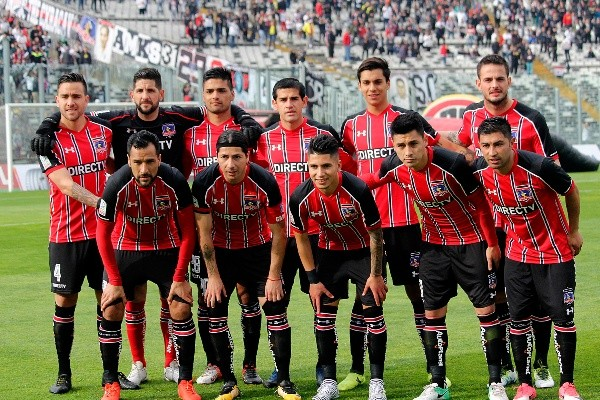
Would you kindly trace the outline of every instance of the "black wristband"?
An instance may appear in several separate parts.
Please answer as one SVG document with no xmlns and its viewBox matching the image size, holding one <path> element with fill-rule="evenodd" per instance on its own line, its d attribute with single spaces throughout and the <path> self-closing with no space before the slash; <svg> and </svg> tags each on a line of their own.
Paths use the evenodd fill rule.
<svg viewBox="0 0 600 400">
<path fill-rule="evenodd" d="M 102 197 L 98 198 L 96 205 L 96 209 L 99 209 L 100 207 L 100 203 L 101 205 L 102 198 L 100 198 Z"/>
<path fill-rule="evenodd" d="M 316 284 L 320 282 L 320 278 L 319 280 L 316 270 L 317 269 L 312 269 L 314 270 L 306 271 L 306 272 L 308 280 L 310 284 Z"/>
</svg>

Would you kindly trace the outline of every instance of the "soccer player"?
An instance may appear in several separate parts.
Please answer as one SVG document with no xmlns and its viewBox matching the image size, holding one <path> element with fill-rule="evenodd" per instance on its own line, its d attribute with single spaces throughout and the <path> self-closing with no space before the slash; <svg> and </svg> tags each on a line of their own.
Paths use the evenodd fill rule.
<svg viewBox="0 0 600 400">
<path fill-rule="evenodd" d="M 477 156 L 481 155 L 477 133 L 478 126 L 487 119 L 496 116 L 504 117 L 509 123 L 513 132 L 515 148 L 530 151 L 551 158 L 559 164 L 558 155 L 548 129 L 545 119 L 539 112 L 512 98 L 508 94 L 512 82 L 507 61 L 503 57 L 496 55 L 489 55 L 482 58 L 477 66 L 477 77 L 476 84 L 483 96 L 483 101 L 469 105 L 464 112 L 462 126 L 458 133 L 458 142 L 466 148 L 462 151 L 470 160 L 473 155 L 466 147 L 473 145 Z M 554 387 L 554 381 L 548 370 L 547 357 L 550 345 L 551 325 L 550 317 L 540 309 L 535 312 L 533 319 L 534 341 L 535 339 L 534 382 L 536 387 L 543 388 Z M 496 306 L 501 326 L 504 332 L 505 350 L 502 355 L 503 361 L 502 383 L 506 385 L 516 382 L 517 376 L 513 368 L 510 353 L 509 336 L 510 326 L 509 311 L 504 288 L 503 270 L 504 260 L 502 258 L 497 272 L 498 280 Z M 497 220 L 496 229 L 502 253 L 504 253 L 506 235 Z"/>
<path fill-rule="evenodd" d="M 86 82 L 83 76 L 77 73 L 69 73 L 61 76 L 58 81 L 58 90 L 55 100 L 61 115 L 53 148 L 49 156 L 39 156 L 39 164 L 49 180 L 50 192 L 50 212 L 49 261 L 51 281 L 51 290 L 54 294 L 55 308 L 53 319 L 54 338 L 58 360 L 58 379 L 49 389 L 52 394 L 68 393 L 72 388 L 70 355 L 74 336 L 74 316 L 79 293 L 86 277 L 91 288 L 95 290 L 99 312 L 103 268 L 96 244 L 96 223 L 95 210 L 106 181 L 106 160 L 110 152 L 112 132 L 108 123 L 99 119 L 86 117 L 84 113 L 89 101 Z"/>
<path fill-rule="evenodd" d="M 581 400 L 573 382 L 574 367 L 576 348 L 576 327 L 574 321 L 575 264 L 574 257 L 581 251 L 583 240 L 579 230 L 580 199 L 578 189 L 570 176 L 550 159 L 534 153 L 515 149 L 515 139 L 509 122 L 504 117 L 493 117 L 482 122 L 478 128 L 479 147 L 482 155 L 475 163 L 476 173 L 485 188 L 486 193 L 506 232 L 505 282 L 507 297 L 510 304 L 511 330 L 511 343 L 520 385 L 513 400 L 530 400 L 536 398 L 536 391 L 532 383 L 531 369 L 532 347 L 532 315 L 540 303 L 550 316 L 554 326 L 554 340 L 560 368 L 560 379 L 559 400 Z M 567 212 L 566 218 L 558 195 L 564 195 Z"/>
<path fill-rule="evenodd" d="M 369 188 L 357 177 L 341 169 L 341 161 L 339 155 L 339 143 L 333 136 L 320 134 L 309 140 L 307 161 L 310 178 L 295 189 L 289 201 L 291 223 L 301 261 L 310 283 L 309 293 L 315 314 L 315 332 L 319 359 L 324 379 L 312 400 L 326 400 L 338 398 L 339 394 L 336 379 L 336 352 L 337 348 L 336 317 L 340 298 L 347 296 L 348 279 L 356 284 L 356 296 L 360 298 L 363 306 L 362 311 L 367 328 L 367 345 L 369 354 L 371 378 L 369 386 L 369 400 L 386 400 L 383 378 L 387 335 L 382 305 L 386 297 L 387 288 L 382 275 L 382 233 L 379 212 Z M 310 220 L 316 222 L 320 229 L 318 246 L 320 250 L 317 259 L 312 251 L 308 235 Z"/>
<path fill-rule="evenodd" d="M 127 164 L 127 140 L 134 133 L 141 130 L 146 130 L 155 134 L 159 139 L 162 161 L 175 167 L 189 177 L 191 165 L 185 168 L 183 154 L 184 134 L 187 130 L 203 123 L 206 111 L 205 107 L 192 107 L 186 108 L 175 106 L 168 108 L 159 107 L 164 97 L 160 72 L 154 68 L 141 68 L 133 76 L 133 87 L 130 96 L 136 108 L 127 110 L 99 112 L 93 114 L 111 122 L 114 130 L 113 149 L 115 170 Z M 146 328 L 145 301 L 146 297 L 146 287 L 141 285 L 136 288 L 139 292 L 135 297 L 136 301 L 131 301 L 126 304 L 126 324 L 132 359 L 132 368 L 127 378 L 137 385 L 147 380 L 147 374 L 144 343 Z M 169 309 L 166 299 L 161 298 L 160 324 L 165 348 L 164 375 L 165 380 L 177 382 L 178 364 L 177 355 L 172 342 Z M 54 114 L 43 121 L 32 141 L 32 150 L 39 154 L 45 155 L 48 151 L 47 147 L 52 143 L 58 117 Z M 261 126 L 239 107 L 231 105 L 231 111 L 246 134 L 255 141 L 262 131 Z"/>
<path fill-rule="evenodd" d="M 148 280 L 157 284 L 161 297 L 167 299 L 172 320 L 173 335 L 179 358 L 178 391 L 179 398 L 186 400 L 201 400 L 200 396 L 194 390 L 192 376 L 196 334 L 191 308 L 193 301 L 190 284 L 186 280 L 186 274 L 195 242 L 195 234 L 191 191 L 185 178 L 177 169 L 161 162 L 159 138 L 149 131 L 142 130 L 131 135 L 127 142 L 128 152 L 128 165 L 122 167 L 109 178 L 97 211 L 98 221 L 97 232 L 98 246 L 105 268 L 105 280 L 101 303 L 103 315 L 99 335 L 103 366 L 104 400 L 118 400 L 121 390 L 115 379 L 121 345 L 121 326 L 127 299 L 135 301 L 140 292 L 135 286 L 145 285 Z"/>
<path fill-rule="evenodd" d="M 240 393 L 232 367 L 233 345 L 227 322 L 229 298 L 237 283 L 241 283 L 260 303 L 266 316 L 269 342 L 278 373 L 278 395 L 287 400 L 299 400 L 300 396 L 290 380 L 289 369 L 291 354 L 291 329 L 288 323 L 281 270 L 285 249 L 285 223 L 280 190 L 274 177 L 258 165 L 249 162 L 249 143 L 241 131 L 225 130 L 216 141 L 217 161 L 195 177 L 192 191 L 195 200 L 196 222 L 201 251 L 208 274 L 205 298 L 208 309 L 210 334 L 216 355 L 217 364 L 223 375 L 224 383 L 218 400 L 229 400 L 239 397 Z"/>
<path fill-rule="evenodd" d="M 385 158 L 393 152 L 388 131 L 389 125 L 394 118 L 410 111 L 388 103 L 388 93 L 390 86 L 390 70 L 386 61 L 382 58 L 372 57 L 363 61 L 357 70 L 358 87 L 367 105 L 366 109 L 358 113 L 347 117 L 342 125 L 341 132 L 344 147 L 358 159 L 358 175 L 376 172 Z M 410 199 L 397 185 L 388 184 L 378 188 L 373 192 L 381 215 L 384 240 L 384 253 L 394 285 L 404 285 L 405 291 L 412 305 L 417 332 L 422 343 L 424 320 L 424 309 L 419 287 L 420 228 L 418 218 Z M 350 343 L 352 359 L 352 365 L 349 373 L 339 385 L 341 391 L 353 389 L 364 381 L 364 334 L 366 330 L 361 313 L 362 305 L 358 297 L 354 303 L 350 324 Z M 455 149 L 459 148 L 440 135 L 423 118 L 423 122 L 429 145 L 438 144 Z"/>
<path fill-rule="evenodd" d="M 489 373 L 488 396 L 489 400 L 508 400 L 500 378 L 502 345 L 500 328 L 494 304 L 495 276 L 492 269 L 500 256 L 492 215 L 483 191 L 462 155 L 437 147 L 427 146 L 420 115 L 412 112 L 396 117 L 390 127 L 395 154 L 391 156 L 382 164 L 379 174 L 381 183 L 395 182 L 414 199 L 421 213 L 423 226 L 420 265 L 420 278 L 425 311 L 424 343 L 427 362 L 432 375 L 432 381 L 415 400 L 450 399 L 450 393 L 445 384 L 446 364 L 446 352 L 449 340 L 446 325 L 446 316 L 449 300 L 457 295 L 457 285 L 461 286 L 471 300 L 480 323 L 480 333 Z"/>
<path fill-rule="evenodd" d="M 205 106 L 205 119 L 201 124 L 185 131 L 184 136 L 184 143 L 183 162 L 185 171 L 191 171 L 195 177 L 202 171 L 217 160 L 216 143 L 221 133 L 228 129 L 241 130 L 242 128 L 234 119 L 232 115 L 232 102 L 235 96 L 231 75 L 231 71 L 221 67 L 216 67 L 206 71 L 203 77 L 203 99 Z M 242 377 L 244 382 L 248 384 L 261 384 L 262 380 L 256 369 L 256 357 L 260 338 L 261 322 L 261 310 L 258 299 L 251 297 L 243 286 L 238 285 L 237 290 L 239 302 L 242 309 L 242 328 L 245 353 L 243 362 Z M 207 366 L 196 382 L 200 384 L 211 384 L 221 377 L 221 373 L 216 361 L 209 333 L 209 325 L 208 310 L 202 296 L 198 295 L 198 329 L 207 359 Z M 198 285 L 198 294 L 203 293 L 206 287 L 207 275 L 203 260 L 198 247 L 192 256 L 190 280 Z"/>
<path fill-rule="evenodd" d="M 284 210 L 288 210 L 287 202 L 294 190 L 309 177 L 306 161 L 306 149 L 310 139 L 319 134 L 327 134 L 340 141 L 338 133 L 329 125 L 325 125 L 303 116 L 303 110 L 308 104 L 305 86 L 295 78 L 285 78 L 280 80 L 274 85 L 272 93 L 272 106 L 279 114 L 279 123 L 267 128 L 258 141 L 253 160 L 258 164 L 269 170 L 276 178 L 283 195 L 283 204 Z M 309 285 L 297 252 L 296 241 L 292 234 L 288 218 L 286 251 L 282 269 L 284 282 L 286 289 L 286 306 L 287 306 L 297 271 L 299 271 L 301 290 L 308 294 Z M 339 153 L 342 163 L 342 168 L 353 173 L 357 172 L 355 162 L 341 147 Z M 311 220 L 308 233 L 313 247 L 313 252 L 317 253 L 318 226 Z M 276 387 L 278 380 L 276 368 L 269 379 L 264 381 L 265 387 Z M 323 380 L 320 368 L 317 364 L 317 385 Z"/>
</svg>

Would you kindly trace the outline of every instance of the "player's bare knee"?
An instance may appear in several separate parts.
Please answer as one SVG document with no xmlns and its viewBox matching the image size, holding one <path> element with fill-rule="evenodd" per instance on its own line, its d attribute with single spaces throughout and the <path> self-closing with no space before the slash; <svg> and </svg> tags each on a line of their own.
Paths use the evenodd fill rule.
<svg viewBox="0 0 600 400">
<path fill-rule="evenodd" d="M 109 321 L 119 321 L 123 320 L 125 307 L 121 299 L 117 299 L 106 307 L 103 312 L 103 318 Z"/>
<path fill-rule="evenodd" d="M 171 316 L 174 320 L 183 320 L 189 318 L 191 315 L 191 307 L 190 303 L 189 303 L 177 296 L 174 296 L 173 300 L 170 305 L 169 309 Z"/>
<path fill-rule="evenodd" d="M 61 293 L 55 293 L 55 303 L 60 307 L 72 307 L 76 305 L 77 303 L 78 297 L 78 293 L 63 294 Z"/>
</svg>

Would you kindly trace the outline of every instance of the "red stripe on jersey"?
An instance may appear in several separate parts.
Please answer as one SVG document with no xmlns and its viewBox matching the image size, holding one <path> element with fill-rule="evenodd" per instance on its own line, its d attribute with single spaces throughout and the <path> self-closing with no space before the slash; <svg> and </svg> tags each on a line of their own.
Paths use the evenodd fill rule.
<svg viewBox="0 0 600 400">
<path fill-rule="evenodd" d="M 106 181 L 106 160 L 109 156 L 112 139 L 112 131 L 107 127 L 88 119 L 84 129 L 78 132 L 70 131 L 63 127 L 55 133 L 56 143 L 53 149 L 53 157 L 38 157 L 44 173 L 49 174 L 58 168 L 65 167 L 75 183 L 81 186 L 95 195 L 100 197 L 104 189 Z M 56 243 L 72 242 L 92 239 L 96 237 L 96 223 L 95 208 L 87 206 L 76 200 L 63 194 L 55 184 L 49 180 L 50 198 L 50 228 L 49 241 Z"/>
<path fill-rule="evenodd" d="M 288 210 L 288 200 L 293 192 L 301 183 L 310 178 L 308 172 L 306 152 L 310 139 L 320 134 L 332 134 L 332 132 L 313 125 L 305 118 L 303 123 L 300 127 L 292 131 L 286 130 L 278 124 L 274 129 L 264 132 L 259 139 L 254 157 L 256 163 L 268 169 L 275 177 L 282 193 L 284 210 Z M 314 222 L 310 220 L 308 234 L 315 234 L 319 232 L 319 228 Z M 292 235 L 289 222 L 287 222 L 287 236 Z M 342 169 L 347 167 L 343 164 Z M 340 149 L 340 153 L 344 151 Z"/>
<path fill-rule="evenodd" d="M 487 196 L 507 233 L 506 255 L 509 259 L 530 264 L 552 264 L 570 261 L 573 257 L 568 241 L 569 230 L 568 223 L 561 205 L 559 195 L 552 189 L 548 185 L 544 179 L 518 164 L 519 153 L 515 152 L 515 165 L 509 175 L 501 175 L 489 167 L 478 171 L 479 178 L 486 190 Z"/>
<path fill-rule="evenodd" d="M 212 124 L 206 119 L 199 125 L 189 129 L 184 134 L 184 149 L 191 155 L 192 161 L 192 171 L 194 177 L 204 169 L 213 163 L 217 162 L 216 143 L 220 135 L 226 130 L 231 129 L 240 130 L 240 125 L 235 123 L 233 117 L 219 125 Z"/>
<path fill-rule="evenodd" d="M 114 248 L 120 250 L 159 250 L 180 247 L 180 239 L 174 216 L 178 203 L 175 189 L 168 184 L 158 175 L 150 187 L 140 187 L 132 177 L 118 192 L 115 208 L 115 226 L 112 233 L 111 240 Z"/>
<path fill-rule="evenodd" d="M 514 139 L 515 139 L 514 148 L 533 152 L 557 160 L 558 155 L 548 131 L 548 128 L 544 119 L 538 112 L 514 100 L 512 106 L 504 113 L 498 116 L 503 117 L 507 120 L 511 127 L 511 131 Z M 487 119 L 495 116 L 484 107 L 483 102 L 474 104 L 472 109 L 467 109 L 463 116 L 463 123 L 458 133 L 458 138 L 465 146 L 474 145 L 477 156 L 481 156 L 479 141 L 477 131 L 482 122 Z"/>
<path fill-rule="evenodd" d="M 351 155 L 358 158 L 358 176 L 379 171 L 381 164 L 385 158 L 393 153 L 389 132 L 389 128 L 394 119 L 402 114 L 402 110 L 391 105 L 378 116 L 366 111 L 346 120 L 342 127 L 342 139 L 344 146 Z M 380 213 L 383 228 L 418 224 L 419 220 L 411 200 L 403 190 L 394 184 L 386 184 L 372 191 Z M 427 132 L 426 136 L 431 145 L 437 141 L 437 134 L 433 132 Z"/>
</svg>

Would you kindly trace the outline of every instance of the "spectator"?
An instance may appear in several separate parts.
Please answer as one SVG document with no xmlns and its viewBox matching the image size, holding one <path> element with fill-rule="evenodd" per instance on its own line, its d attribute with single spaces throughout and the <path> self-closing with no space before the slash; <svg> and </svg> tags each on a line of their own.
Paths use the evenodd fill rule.
<svg viewBox="0 0 600 400">
<path fill-rule="evenodd" d="M 527 51 L 525 58 L 526 71 L 528 75 L 531 75 L 533 71 L 533 62 L 535 58 L 535 56 L 531 48 L 528 48 Z"/>
<path fill-rule="evenodd" d="M 351 61 L 351 53 L 352 41 L 349 29 L 345 29 L 342 37 L 342 41 L 344 48 L 345 53 L 344 54 L 344 60 L 347 61 Z"/>
</svg>

